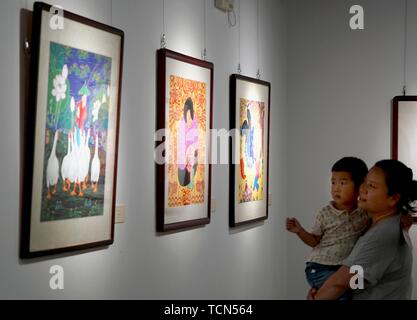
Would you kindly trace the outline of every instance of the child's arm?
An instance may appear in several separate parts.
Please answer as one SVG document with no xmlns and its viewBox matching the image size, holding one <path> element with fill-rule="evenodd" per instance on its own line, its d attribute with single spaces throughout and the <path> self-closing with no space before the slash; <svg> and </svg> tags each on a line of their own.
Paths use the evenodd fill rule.
<svg viewBox="0 0 417 320">
<path fill-rule="evenodd" d="M 309 246 L 314 247 L 318 245 L 320 243 L 321 237 L 308 232 L 303 228 L 296 218 L 287 218 L 286 221 L 286 229 L 291 232 L 297 234 L 297 235 L 303 242 Z"/>
</svg>

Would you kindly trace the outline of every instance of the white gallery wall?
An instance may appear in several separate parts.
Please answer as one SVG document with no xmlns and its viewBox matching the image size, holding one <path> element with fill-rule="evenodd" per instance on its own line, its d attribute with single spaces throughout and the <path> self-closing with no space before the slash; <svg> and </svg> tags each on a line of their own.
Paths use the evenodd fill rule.
<svg viewBox="0 0 417 320">
<path fill-rule="evenodd" d="M 163 25 L 161 0 L 59 0 L 53 1 L 71 11 L 125 30 L 125 51 L 117 192 L 117 203 L 127 204 L 126 223 L 115 225 L 115 244 L 107 248 L 26 261 L 18 259 L 21 174 L 21 126 L 20 13 L 23 8 L 32 8 L 33 0 L 0 0 L 0 166 L 0 298 L 47 299 L 53 298 L 92 299 L 304 299 L 307 291 L 304 273 L 304 262 L 310 251 L 299 239 L 283 230 L 286 215 L 298 217 L 305 227 L 310 227 L 318 210 L 330 200 L 330 170 L 333 163 L 341 157 L 350 155 L 361 157 L 371 167 L 376 161 L 391 156 L 391 99 L 402 92 L 404 72 L 404 1 L 392 0 L 261 0 L 259 52 L 262 78 L 272 83 L 270 153 L 270 171 L 272 202 L 268 221 L 242 228 L 228 229 L 228 165 L 213 166 L 212 194 L 217 206 L 209 226 L 159 236 L 155 231 L 154 135 L 156 111 L 156 54 Z M 208 60 L 214 63 L 214 128 L 229 128 L 229 75 L 236 72 L 238 60 L 238 29 L 229 27 L 226 15 L 215 9 L 211 0 L 206 0 L 207 23 L 206 42 Z M 167 48 L 199 58 L 203 47 L 203 0 L 165 0 Z M 243 73 L 255 77 L 257 69 L 256 28 L 256 0 L 241 0 L 241 61 Z M 408 0 L 407 94 L 417 94 L 417 2 Z M 49 268 L 57 263 L 65 269 L 65 291 L 51 291 L 49 287 Z M 352 31 L 349 27 L 349 8 L 357 3 L 365 9 L 365 30 Z M 410 233 L 417 246 L 417 226 Z M 415 264 L 413 278 L 417 280 L 417 268 Z"/>
<path fill-rule="evenodd" d="M 159 39 L 162 32 L 162 1 L 148 0 L 61 0 L 52 1 L 68 10 L 125 30 L 125 46 L 117 193 L 117 202 L 127 206 L 126 224 L 116 224 L 114 245 L 107 248 L 26 261 L 18 260 L 22 146 L 20 53 L 20 15 L 22 9 L 31 9 L 33 1 L 0 0 L 0 115 L 0 299 L 263 299 L 286 299 L 287 246 L 285 233 L 281 231 L 287 207 L 287 163 L 286 70 L 286 19 L 284 1 L 260 0 L 260 22 L 259 57 L 262 79 L 272 82 L 270 171 L 272 202 L 269 219 L 261 223 L 231 230 L 228 226 L 228 165 L 213 166 L 212 181 L 212 195 L 216 203 L 216 209 L 208 226 L 159 236 L 155 231 L 154 137 L 156 110 L 156 51 L 160 45 Z M 207 23 L 206 42 L 208 60 L 214 63 L 214 87 L 213 128 L 229 128 L 229 75 L 236 72 L 238 60 L 238 29 L 229 27 L 226 15 L 214 8 L 214 1 L 206 0 Z M 168 48 L 199 58 L 203 47 L 203 1 L 189 0 L 167 0 L 166 5 L 166 31 Z M 257 69 L 256 26 L 256 1 L 241 0 L 241 64 L 244 75 L 255 77 Z M 65 273 L 65 290 L 53 292 L 49 287 L 49 268 L 54 265 L 63 265 Z"/>
<path fill-rule="evenodd" d="M 362 158 L 371 167 L 376 161 L 391 157 L 391 99 L 402 92 L 404 73 L 404 31 L 405 1 L 391 0 L 362 0 L 358 1 L 342 0 L 292 0 L 288 2 L 288 63 L 287 67 L 288 83 L 288 137 L 287 170 L 288 184 L 288 215 L 298 217 L 304 226 L 310 228 L 317 211 L 330 200 L 330 172 L 332 164 L 343 156 L 356 156 Z M 287 262 L 288 278 L 286 298 L 291 299 L 305 299 L 307 290 L 307 285 L 304 274 L 304 261 L 311 250 L 289 233 Z M 408 0 L 407 82 L 407 95 L 417 95 L 417 2 Z M 349 27 L 349 8 L 356 4 L 362 5 L 365 13 L 364 30 L 352 31 Z M 417 246 L 417 227 L 413 227 L 410 234 Z M 417 283 L 414 283 L 413 299 L 417 298 Z M 415 262 L 413 278 L 417 280 L 417 266 Z"/>
</svg>

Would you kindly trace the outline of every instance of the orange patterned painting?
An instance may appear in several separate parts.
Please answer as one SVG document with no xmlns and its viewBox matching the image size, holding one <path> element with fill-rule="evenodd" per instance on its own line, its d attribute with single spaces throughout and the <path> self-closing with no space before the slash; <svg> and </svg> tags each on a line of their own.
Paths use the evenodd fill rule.
<svg viewBox="0 0 417 320">
<path fill-rule="evenodd" d="M 240 168 L 239 191 L 239 203 L 242 203 L 263 200 L 264 168 L 264 130 L 265 104 L 262 102 L 253 101 L 241 98 L 240 101 L 240 128 L 241 132 L 240 145 Z"/>
<path fill-rule="evenodd" d="M 183 78 L 171 75 L 170 79 L 169 102 L 169 128 L 170 132 L 168 178 L 168 207 L 180 207 L 204 203 L 205 188 L 206 138 L 207 133 L 206 120 L 206 83 Z"/>
</svg>

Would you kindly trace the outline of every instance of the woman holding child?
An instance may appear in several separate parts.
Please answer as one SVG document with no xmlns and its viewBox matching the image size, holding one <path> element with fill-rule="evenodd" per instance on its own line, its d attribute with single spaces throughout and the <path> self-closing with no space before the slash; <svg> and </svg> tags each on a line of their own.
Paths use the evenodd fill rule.
<svg viewBox="0 0 417 320">
<path fill-rule="evenodd" d="M 357 289 L 353 291 L 353 299 L 411 299 L 411 287 L 412 255 L 408 235 L 400 225 L 401 215 L 416 211 L 411 205 L 417 198 L 417 182 L 413 180 L 412 170 L 399 161 L 393 160 L 383 160 L 375 164 L 368 173 L 359 191 L 358 207 L 367 211 L 372 220 L 366 232 L 359 238 L 348 257 L 342 262 L 342 266 L 326 280 L 319 289 L 311 289 L 308 296 L 309 299 L 337 299 L 350 289 L 350 282 L 352 275 L 349 270 L 353 266 L 359 266 L 363 269 L 364 289 Z"/>
</svg>

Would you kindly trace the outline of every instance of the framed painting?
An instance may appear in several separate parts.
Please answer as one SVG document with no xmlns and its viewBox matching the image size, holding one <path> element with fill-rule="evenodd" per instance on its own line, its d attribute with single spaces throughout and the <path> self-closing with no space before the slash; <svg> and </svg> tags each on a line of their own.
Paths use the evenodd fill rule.
<svg viewBox="0 0 417 320">
<path fill-rule="evenodd" d="M 412 169 L 415 174 L 417 174 L 417 150 L 416 146 L 417 128 L 417 96 L 396 96 L 393 100 L 393 121 L 392 154 L 393 159 L 398 160 L 402 162 Z"/>
<path fill-rule="evenodd" d="M 392 102 L 393 108 L 393 119 L 392 142 L 392 158 L 400 161 L 412 169 L 414 177 L 417 175 L 417 149 L 416 145 L 417 139 L 417 96 L 395 96 Z M 414 223 L 417 223 L 417 217 L 414 213 L 413 218 Z"/>
<path fill-rule="evenodd" d="M 229 154 L 231 166 L 230 173 L 229 220 L 229 226 L 234 227 L 253 222 L 267 219 L 268 215 L 269 157 L 269 135 L 270 83 L 240 75 L 234 74 L 230 76 L 230 130 L 234 133 Z"/>
<path fill-rule="evenodd" d="M 157 143 L 156 148 L 163 151 L 160 154 L 162 158 L 157 160 L 156 167 L 156 217 L 157 231 L 161 232 L 192 227 L 210 223 L 211 167 L 209 161 L 211 153 L 210 130 L 212 126 L 213 80 L 213 64 L 162 48 L 157 53 L 157 117 L 156 122 L 157 132 L 162 133 L 165 139 L 162 143 Z"/>
<path fill-rule="evenodd" d="M 21 258 L 28 258 L 112 244 L 114 236 L 114 221 L 118 140 L 124 33 L 120 30 L 63 10 L 63 28 L 54 30 L 50 24 L 53 12 L 50 5 L 34 2 L 30 79 L 29 105 L 27 115 L 29 127 L 25 139 L 25 146 L 28 156 L 25 160 L 25 177 L 22 209 Z"/>
</svg>

